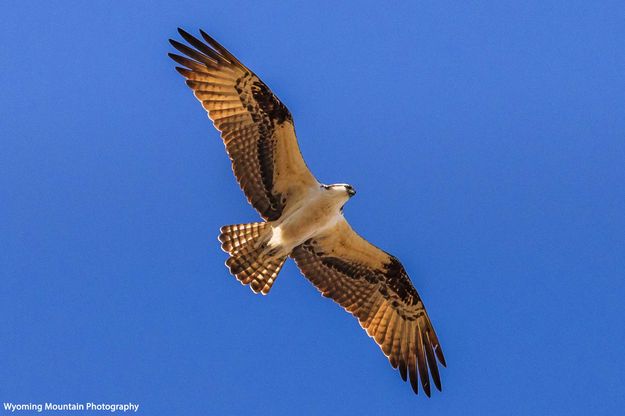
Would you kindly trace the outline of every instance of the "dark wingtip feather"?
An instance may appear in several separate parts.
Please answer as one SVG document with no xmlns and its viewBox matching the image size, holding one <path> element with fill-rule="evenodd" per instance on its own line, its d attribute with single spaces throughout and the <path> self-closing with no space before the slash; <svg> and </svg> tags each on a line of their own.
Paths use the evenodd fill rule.
<svg viewBox="0 0 625 416">
<path fill-rule="evenodd" d="M 179 28 L 178 31 L 181 36 L 188 42 L 193 45 L 197 47 L 195 44 L 200 43 L 201 43 L 199 40 L 189 33 Z"/>
<path fill-rule="evenodd" d="M 419 363 L 419 359 L 418 362 L 418 369 L 420 380 L 424 390 L 426 393 L 429 398 L 430 396 L 430 379 L 425 363 Z"/>
<path fill-rule="evenodd" d="M 434 380 L 434 384 L 438 391 L 441 392 L 442 392 L 442 386 L 439 378 L 438 380 L 434 379 Z"/>
<path fill-rule="evenodd" d="M 440 375 L 437 367 L 436 362 L 433 361 L 434 357 L 429 358 L 431 357 L 428 356 L 428 365 L 430 369 L 431 377 L 435 386 L 437 390 L 442 391 L 441 384 Z M 434 362 L 430 363 L 430 361 L 431 360 Z"/>
<path fill-rule="evenodd" d="M 410 374 L 409 372 L 410 378 L 410 382 L 413 392 L 418 395 L 419 391 L 418 382 L 418 378 L 416 373 L 416 369 L 411 369 Z"/>
<path fill-rule="evenodd" d="M 402 359 L 400 359 L 399 366 L 400 375 L 402 379 L 404 382 L 407 381 L 407 367 L 405 361 Z"/>
<path fill-rule="evenodd" d="M 441 348 L 440 345 L 436 345 L 435 350 L 436 355 L 440 363 L 445 367 L 447 367 L 445 359 Z"/>
<path fill-rule="evenodd" d="M 224 63 L 228 62 L 215 50 L 198 39 L 194 36 L 179 28 L 180 35 L 191 45 L 216 63 Z M 204 61 L 204 58 L 199 60 Z M 187 53 L 186 50 L 182 52 Z"/>
<path fill-rule="evenodd" d="M 427 397 L 431 397 L 431 392 L 430 385 L 429 381 L 423 384 L 423 389 Z"/>
<path fill-rule="evenodd" d="M 184 58 L 179 55 L 170 52 L 170 53 L 167 54 L 169 58 L 170 58 L 180 65 L 184 65 L 182 61 Z M 176 66 L 176 70 L 184 76 L 184 73 L 181 72 L 180 69 L 187 69 Z"/>
<path fill-rule="evenodd" d="M 179 42 L 173 39 L 169 39 L 170 44 L 175 48 L 179 50 L 180 50 L 180 47 L 185 46 Z"/>
<path fill-rule="evenodd" d="M 216 44 L 217 42 L 209 35 L 204 31 L 201 29 L 199 29 L 199 31 L 202 37 L 208 42 L 212 44 L 214 43 Z"/>
<path fill-rule="evenodd" d="M 439 392 L 442 392 L 442 385 L 440 379 L 440 378 L 438 379 L 433 379 L 434 383 L 434 384 L 436 388 Z"/>
<path fill-rule="evenodd" d="M 190 71 L 188 69 L 181 67 L 177 66 L 176 65 L 175 70 L 183 76 L 186 77 L 188 76 Z"/>
<path fill-rule="evenodd" d="M 170 40 L 170 44 L 176 49 L 180 52 L 198 62 L 204 63 L 204 57 L 201 55 L 196 51 L 184 44 L 175 40 Z"/>
<path fill-rule="evenodd" d="M 168 56 L 176 62 L 181 65 L 194 70 L 195 71 L 204 72 L 202 71 L 206 66 L 204 64 L 174 53 L 169 53 Z"/>
<path fill-rule="evenodd" d="M 213 38 L 200 28 L 200 33 L 201 35 L 207 43 L 218 51 L 229 59 L 234 58 L 226 49 Z"/>
<path fill-rule="evenodd" d="M 243 68 L 247 68 L 224 47 L 218 42 L 204 31 L 200 28 L 200 33 L 206 42 L 216 50 L 222 55 L 228 59 L 232 63 L 238 65 Z"/>
<path fill-rule="evenodd" d="M 174 53 L 168 53 L 168 56 L 173 60 L 179 64 L 181 65 L 185 65 L 184 61 L 188 61 L 188 59 Z"/>
<path fill-rule="evenodd" d="M 428 335 L 430 334 L 426 333 L 426 337 L 424 341 L 425 352 L 426 354 L 427 364 L 430 370 L 431 377 L 433 381 L 436 388 L 441 392 L 441 385 L 440 376 L 437 365 L 436 360 L 431 343 Z"/>
</svg>

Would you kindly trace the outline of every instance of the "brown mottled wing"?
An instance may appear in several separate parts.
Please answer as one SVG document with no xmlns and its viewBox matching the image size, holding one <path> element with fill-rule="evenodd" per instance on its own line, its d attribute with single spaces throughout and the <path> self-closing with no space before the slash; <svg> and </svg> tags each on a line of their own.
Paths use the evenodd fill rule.
<svg viewBox="0 0 625 416">
<path fill-rule="evenodd" d="M 441 391 L 441 384 L 436 359 L 445 367 L 445 360 L 438 340 L 422 301 L 401 264 L 396 258 L 369 243 L 352 230 L 345 220 L 341 219 L 335 227 L 295 248 L 291 254 L 301 271 L 326 297 L 330 297 L 358 319 L 360 324 L 381 348 L 394 368 L 398 367 L 404 382 L 409 374 L 412 389 L 418 394 L 418 375 L 426 395 L 430 396 L 430 374 L 435 386 Z"/>
<path fill-rule="evenodd" d="M 300 153 L 290 112 L 261 80 L 223 47 L 204 32 L 200 31 L 204 42 L 179 29 L 180 34 L 191 47 L 170 39 L 171 44 L 184 55 L 168 54 L 172 59 L 182 66 L 176 68 L 187 80 L 187 84 L 206 110 L 215 127 L 219 130 L 232 163 L 234 173 L 249 202 L 267 220 L 272 221 L 278 219 L 287 205 L 293 203 L 305 193 L 308 187 L 319 185 L 307 167 Z"/>
</svg>

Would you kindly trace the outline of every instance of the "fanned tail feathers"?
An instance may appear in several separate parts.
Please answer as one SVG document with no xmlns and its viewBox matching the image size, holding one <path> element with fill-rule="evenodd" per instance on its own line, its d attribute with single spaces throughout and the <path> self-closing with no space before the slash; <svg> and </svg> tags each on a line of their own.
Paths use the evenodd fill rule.
<svg viewBox="0 0 625 416">
<path fill-rule="evenodd" d="M 244 224 L 228 225 L 221 227 L 220 232 L 219 240 L 222 244 L 221 246 L 224 251 L 232 255 L 238 253 L 249 241 L 259 239 L 268 228 L 270 224 L 263 222 L 261 223 L 254 223 Z"/>
<path fill-rule="evenodd" d="M 266 248 L 267 232 L 271 230 L 268 223 L 251 223 L 247 224 L 228 225 L 221 228 L 219 239 L 222 249 L 231 255 L 225 263 L 232 274 L 244 285 L 249 285 L 254 293 L 268 294 L 287 256 L 277 258 L 268 255 Z"/>
</svg>

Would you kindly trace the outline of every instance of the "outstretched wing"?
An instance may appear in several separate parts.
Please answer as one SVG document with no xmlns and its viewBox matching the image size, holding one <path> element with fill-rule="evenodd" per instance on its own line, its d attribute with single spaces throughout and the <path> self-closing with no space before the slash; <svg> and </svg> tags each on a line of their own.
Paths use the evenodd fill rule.
<svg viewBox="0 0 625 416">
<path fill-rule="evenodd" d="M 353 231 L 345 219 L 341 219 L 335 227 L 295 248 L 292 253 L 293 258 L 302 272 L 326 297 L 330 297 L 358 319 L 360 324 L 381 348 L 394 368 L 399 367 L 401 376 L 405 382 L 409 374 L 413 390 L 418 394 L 418 375 L 426 395 L 430 396 L 430 374 L 435 386 L 440 390 L 441 384 L 436 359 L 445 367 L 445 360 L 438 340 L 422 301 L 401 264 L 396 258 L 372 245 Z"/>
<path fill-rule="evenodd" d="M 176 68 L 187 80 L 187 84 L 201 103 L 221 135 L 231 160 L 234 173 L 250 204 L 267 220 L 272 221 L 278 219 L 286 207 L 304 195 L 309 187 L 319 185 L 307 167 L 300 153 L 290 112 L 261 80 L 223 47 L 204 32 L 200 31 L 205 43 L 179 28 L 179 33 L 192 47 L 170 39 L 171 44 L 187 57 L 169 53 L 170 57 L 183 67 Z"/>
</svg>

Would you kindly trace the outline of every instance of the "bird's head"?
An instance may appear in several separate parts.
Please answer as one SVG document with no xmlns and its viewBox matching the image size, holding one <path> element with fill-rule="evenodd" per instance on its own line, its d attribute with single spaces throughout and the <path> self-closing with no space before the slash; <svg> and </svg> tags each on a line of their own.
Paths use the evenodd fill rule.
<svg viewBox="0 0 625 416">
<path fill-rule="evenodd" d="M 322 189 L 329 192 L 333 195 L 340 196 L 344 196 L 346 195 L 348 199 L 355 195 L 356 192 L 352 185 L 346 184 L 333 184 L 331 185 L 322 185 Z"/>
</svg>

